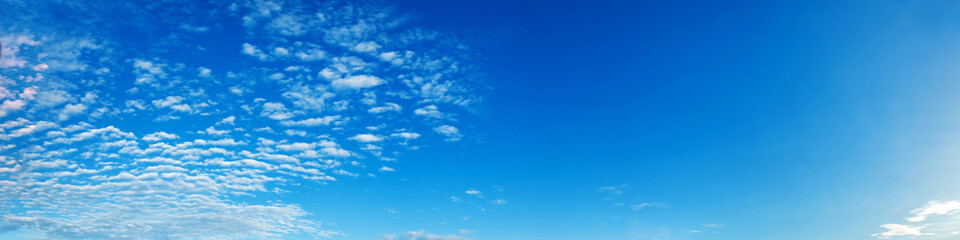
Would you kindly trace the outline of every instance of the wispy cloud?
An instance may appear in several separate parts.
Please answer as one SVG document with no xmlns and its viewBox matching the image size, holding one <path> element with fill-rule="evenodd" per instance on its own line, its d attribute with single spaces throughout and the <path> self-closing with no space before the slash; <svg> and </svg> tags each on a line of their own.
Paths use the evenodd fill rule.
<svg viewBox="0 0 960 240">
<path fill-rule="evenodd" d="M 881 239 L 888 239 L 899 236 L 923 236 L 927 235 L 944 237 L 954 235 L 960 232 L 960 226 L 957 219 L 938 219 L 930 220 L 931 216 L 944 215 L 954 215 L 960 212 L 960 201 L 931 201 L 923 206 L 909 212 L 914 215 L 905 219 L 912 224 L 900 224 L 894 223 L 884 224 L 879 227 L 886 229 L 886 231 L 871 235 Z"/>
</svg>

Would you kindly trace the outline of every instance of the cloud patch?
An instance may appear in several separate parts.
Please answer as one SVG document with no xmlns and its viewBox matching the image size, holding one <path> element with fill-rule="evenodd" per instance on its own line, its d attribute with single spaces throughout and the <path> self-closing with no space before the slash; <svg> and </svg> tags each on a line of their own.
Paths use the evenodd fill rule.
<svg viewBox="0 0 960 240">
<path fill-rule="evenodd" d="M 14 147 L 0 146 L 0 217 L 0 226 L 29 229 L 51 239 L 282 239 L 291 236 L 326 237 L 340 234 L 295 203 L 280 203 L 290 188 L 337 183 L 341 176 L 370 177 L 403 170 L 392 165 L 406 152 L 428 141 L 444 142 L 415 132 L 433 129 L 447 141 L 461 140 L 460 123 L 403 110 L 433 106 L 449 113 L 470 114 L 482 99 L 471 63 L 474 52 L 454 35 L 433 31 L 430 38 L 411 38 L 408 34 L 426 31 L 401 20 L 380 3 L 292 1 L 219 2 L 208 6 L 173 2 L 157 5 L 111 2 L 100 4 L 45 2 L 0 3 L 6 10 L 23 14 L 22 20 L 0 19 L 3 26 L 15 26 L 0 35 L 4 54 L 0 61 L 0 139 L 17 141 Z M 416 231 L 390 235 L 394 239 L 464 239 L 456 235 L 436 235 Z M 230 64 L 210 60 L 205 56 L 213 51 L 221 52 Z M 117 21 L 117 11 L 135 16 Z M 126 37 L 131 35 L 157 36 L 143 39 Z M 201 24 L 213 21 L 226 25 Z"/>
</svg>

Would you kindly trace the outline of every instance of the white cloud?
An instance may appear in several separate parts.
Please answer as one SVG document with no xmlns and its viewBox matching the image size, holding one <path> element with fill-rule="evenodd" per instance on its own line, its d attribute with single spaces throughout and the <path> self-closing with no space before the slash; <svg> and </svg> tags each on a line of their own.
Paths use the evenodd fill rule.
<svg viewBox="0 0 960 240">
<path fill-rule="evenodd" d="M 194 144 L 201 145 L 227 146 L 234 146 L 243 145 L 247 143 L 243 141 L 236 141 L 235 139 L 231 138 L 225 138 L 223 139 L 215 140 L 211 140 L 197 139 L 193 141 Z"/>
<path fill-rule="evenodd" d="M 167 96 L 166 98 L 162 99 L 157 99 L 152 101 L 153 105 L 159 108 L 164 108 L 173 106 L 183 101 L 184 99 L 183 97 L 179 96 Z"/>
<path fill-rule="evenodd" d="M 642 203 L 633 205 L 630 206 L 630 209 L 634 211 L 638 211 L 646 208 L 655 207 L 661 207 L 659 208 L 669 207 L 669 204 L 665 203 L 653 202 L 646 202 Z"/>
<path fill-rule="evenodd" d="M 81 239 L 134 238 L 165 239 L 234 238 L 252 237 L 259 238 L 273 238 L 283 234 L 295 231 L 315 232 L 319 235 L 328 236 L 337 233 L 317 231 L 318 223 L 304 220 L 302 217 L 308 213 L 293 205 L 239 205 L 197 194 L 169 196 L 158 191 L 141 191 L 136 188 L 145 188 L 169 190 L 176 188 L 167 181 L 185 179 L 186 186 L 204 182 L 189 179 L 193 176 L 178 172 L 160 174 L 154 173 L 124 178 L 125 181 L 100 184 L 96 188 L 68 185 L 38 189 L 54 196 L 64 196 L 53 191 L 57 190 L 93 194 L 97 191 L 125 192 L 132 197 L 115 196 L 111 197 L 112 202 L 102 202 L 95 199 L 73 198 L 68 200 L 77 201 L 75 205 L 55 204 L 66 209 L 88 209 L 89 213 L 80 218 L 42 217 L 7 215 L 1 219 L 8 224 L 20 227 L 30 227 L 44 232 L 50 237 L 56 239 Z M 169 203 L 170 196 L 191 204 L 187 206 Z M 203 188 L 188 187 L 197 191 Z M 164 211 L 153 211 L 159 207 Z"/>
<path fill-rule="evenodd" d="M 27 162 L 27 165 L 33 168 L 60 168 L 68 166 L 68 162 L 64 160 L 54 160 L 46 161 L 38 160 L 35 160 Z"/>
<path fill-rule="evenodd" d="M 276 102 L 268 102 L 263 105 L 263 109 L 260 116 L 264 116 L 276 120 L 283 120 L 288 119 L 294 116 L 294 113 L 287 110 L 286 106 L 284 104 Z"/>
<path fill-rule="evenodd" d="M 9 35 L 0 37 L 0 52 L 4 52 L 0 56 L 0 68 L 19 67 L 23 67 L 26 63 L 26 61 L 18 57 L 17 54 L 22 46 L 34 46 L 40 44 L 40 42 L 33 40 L 33 36 L 27 35 Z"/>
<path fill-rule="evenodd" d="M 277 17 L 272 20 L 266 27 L 279 33 L 283 35 L 290 36 L 298 36 L 308 33 L 308 27 L 301 23 L 304 19 L 299 16 L 295 15 L 284 14 Z"/>
<path fill-rule="evenodd" d="M 167 133 L 160 131 L 162 132 L 157 132 L 145 135 L 142 139 L 142 140 L 150 142 L 160 141 L 166 139 L 176 139 L 180 137 L 175 134 Z"/>
<path fill-rule="evenodd" d="M 397 66 L 402 65 L 405 63 L 404 59 L 400 57 L 398 53 L 396 52 L 384 52 L 379 55 L 379 58 L 383 61 L 385 61 Z"/>
<path fill-rule="evenodd" d="M 83 103 L 90 104 L 95 104 L 97 99 L 99 97 L 96 92 L 90 91 L 88 92 L 86 92 L 82 98 L 79 100 Z"/>
<path fill-rule="evenodd" d="M 339 114 L 334 116 L 328 116 L 317 118 L 311 118 L 295 121 L 289 120 L 285 120 L 280 122 L 281 125 L 290 127 L 293 126 L 307 127 L 322 126 L 326 126 L 337 120 L 341 117 Z"/>
<path fill-rule="evenodd" d="M 352 140 L 366 143 L 371 142 L 379 142 L 383 140 L 383 138 L 379 136 L 371 134 L 358 134 L 348 139 Z"/>
<path fill-rule="evenodd" d="M 438 112 L 438 107 L 434 105 L 429 105 L 415 110 L 414 112 L 417 116 L 418 115 L 435 118 L 445 118 L 446 115 L 439 111 Z"/>
<path fill-rule="evenodd" d="M 913 236 L 934 235 L 930 233 L 923 233 L 922 230 L 926 226 L 913 226 L 897 224 L 885 224 L 880 226 L 888 231 L 871 235 L 880 239 L 888 239 L 895 236 Z"/>
<path fill-rule="evenodd" d="M 376 114 L 377 113 L 381 113 L 391 111 L 397 112 L 401 111 L 402 107 L 400 105 L 393 103 L 385 103 L 384 106 L 380 106 L 369 109 L 368 112 Z"/>
<path fill-rule="evenodd" d="M 444 125 L 436 127 L 433 130 L 436 132 L 441 134 L 447 137 L 446 141 L 458 141 L 460 140 L 462 136 L 457 128 L 449 125 Z"/>
<path fill-rule="evenodd" d="M 314 143 L 310 143 L 296 142 L 297 143 L 285 144 L 281 144 L 276 146 L 276 148 L 281 150 L 288 151 L 301 151 L 312 150 L 316 148 L 318 144 Z"/>
<path fill-rule="evenodd" d="M 234 116 L 229 116 L 217 122 L 215 125 L 236 125 L 235 122 L 236 117 Z"/>
<path fill-rule="evenodd" d="M 269 59 L 269 56 L 255 46 L 252 45 L 248 43 L 243 43 L 241 53 L 254 57 L 262 61 L 265 61 Z"/>
<path fill-rule="evenodd" d="M 74 115 L 82 113 L 87 109 L 87 106 L 81 103 L 77 103 L 79 104 L 67 104 L 58 116 L 59 120 L 63 121 L 67 120 Z"/>
<path fill-rule="evenodd" d="M 244 96 L 242 95 L 246 92 L 250 92 L 250 90 L 242 87 L 240 86 L 234 86 L 232 87 L 231 87 L 227 90 L 232 94 L 234 94 L 238 96 Z"/>
<path fill-rule="evenodd" d="M 37 106 L 41 108 L 45 108 L 57 106 L 69 101 L 72 97 L 68 92 L 61 90 L 48 90 L 46 91 L 39 91 L 36 95 Z"/>
<path fill-rule="evenodd" d="M 7 115 L 11 112 L 19 110 L 25 106 L 26 104 L 24 101 L 20 100 L 5 100 L 0 107 L 0 117 L 3 117 Z"/>
<path fill-rule="evenodd" d="M 291 129 L 287 129 L 283 131 L 286 135 L 291 136 L 297 136 L 304 137 L 310 134 L 303 130 Z"/>
<path fill-rule="evenodd" d="M 40 63 L 31 68 L 35 71 L 45 71 L 49 69 L 49 65 L 48 65 L 44 63 Z"/>
<path fill-rule="evenodd" d="M 212 71 L 208 68 L 204 67 L 199 67 L 197 68 L 198 74 L 197 76 L 203 78 L 207 78 L 211 77 L 211 75 Z"/>
<path fill-rule="evenodd" d="M 308 62 L 321 60 L 325 58 L 326 56 L 326 52 L 319 49 L 306 49 L 308 50 L 298 52 L 295 54 L 297 58 L 301 60 L 302 61 L 306 61 Z"/>
<path fill-rule="evenodd" d="M 273 51 L 273 55 L 281 57 L 290 55 L 289 54 L 289 50 L 285 48 L 281 47 L 275 47 Z"/>
<path fill-rule="evenodd" d="M 407 139 L 407 140 L 411 139 L 415 139 L 420 137 L 420 134 L 411 132 L 401 132 L 397 133 L 391 134 L 391 137 Z"/>
<path fill-rule="evenodd" d="M 888 231 L 874 234 L 872 236 L 882 239 L 887 239 L 896 236 L 913 236 L 934 235 L 944 237 L 957 234 L 958 230 L 956 218 L 930 218 L 935 215 L 951 215 L 960 213 L 960 201 L 931 201 L 920 207 L 909 212 L 914 215 L 905 219 L 913 223 L 925 222 L 921 226 L 891 223 L 880 226 Z"/>
<path fill-rule="evenodd" d="M 384 166 L 383 165 L 380 169 L 379 167 L 379 171 L 384 172 L 393 172 L 396 170 L 390 167 Z"/>
<path fill-rule="evenodd" d="M 100 140 L 106 140 L 124 138 L 128 139 L 137 138 L 134 134 L 129 132 L 125 132 L 113 126 L 103 127 L 104 128 L 91 129 L 84 132 L 77 133 L 69 138 L 58 138 L 51 141 L 52 143 L 63 144 L 72 144 L 76 142 L 89 140 L 95 137 L 100 136 Z"/>
<path fill-rule="evenodd" d="M 204 133 L 212 135 L 224 135 L 229 133 L 231 131 L 227 130 L 218 130 L 212 126 L 211 126 L 207 128 L 201 133 Z"/>
<path fill-rule="evenodd" d="M 144 101 L 140 100 L 129 100 L 125 101 L 125 106 L 129 108 L 128 112 L 132 112 L 136 110 L 142 110 L 146 109 L 146 107 Z"/>
<path fill-rule="evenodd" d="M 322 149 L 321 148 L 321 152 L 328 156 L 344 158 L 349 157 L 353 155 L 351 152 L 344 149 L 331 147 L 326 147 Z"/>
<path fill-rule="evenodd" d="M 930 201 L 923 207 L 912 210 L 911 212 L 914 216 L 906 219 L 909 222 L 920 222 L 926 220 L 927 216 L 932 215 L 946 215 L 951 214 L 960 213 L 960 201 L 952 201 L 944 202 L 934 201 Z"/>
<path fill-rule="evenodd" d="M 159 165 L 155 166 L 151 166 L 147 167 L 144 171 L 147 172 L 184 172 L 188 170 L 186 169 L 181 167 L 168 165 Z"/>
<path fill-rule="evenodd" d="M 340 75 L 329 68 L 323 68 L 318 74 L 318 76 L 324 79 L 328 79 L 330 80 L 334 79 L 339 78 Z"/>
<path fill-rule="evenodd" d="M 294 106 L 302 108 L 316 112 L 320 112 L 324 110 L 326 100 L 334 97 L 336 95 L 327 91 L 326 87 L 322 85 L 297 85 L 292 87 L 281 95 L 294 103 Z"/>
<path fill-rule="evenodd" d="M 190 112 L 192 111 L 192 107 L 190 105 L 184 104 L 177 104 L 179 105 L 174 105 L 170 106 L 170 109 L 177 111 L 184 112 Z"/>
<path fill-rule="evenodd" d="M 24 88 L 22 93 L 18 94 L 21 99 L 29 100 L 33 100 L 35 95 L 37 94 L 37 87 L 33 86 L 33 87 Z"/>
<path fill-rule="evenodd" d="M 59 126 L 55 123 L 46 121 L 40 121 L 33 123 L 27 120 L 22 118 L 18 118 L 17 120 L 8 121 L 4 123 L 0 129 L 5 131 L 0 131 L 0 139 L 5 140 L 27 136 L 29 136 L 35 133 L 43 131 L 47 129 L 53 128 Z M 13 128 L 13 130 L 5 134 L 4 132 Z"/>
<path fill-rule="evenodd" d="M 137 76 L 134 82 L 138 85 L 145 85 L 158 86 L 158 80 L 165 79 L 169 76 L 163 69 L 166 66 L 163 64 L 158 64 L 151 61 L 140 59 L 134 59 L 133 65 Z"/>
<path fill-rule="evenodd" d="M 275 80 L 281 80 L 285 78 L 286 76 L 282 73 L 275 73 L 268 76 L 268 79 Z"/>
<path fill-rule="evenodd" d="M 355 89 L 370 88 L 384 83 L 384 81 L 378 77 L 366 75 L 358 75 L 356 76 L 351 76 L 346 78 L 334 80 L 331 84 L 332 87 L 336 89 L 348 89 L 346 90 Z"/>
<path fill-rule="evenodd" d="M 362 42 L 355 45 L 352 49 L 355 51 L 363 53 L 375 53 L 381 46 L 375 42 L 371 41 L 366 41 L 368 42 Z"/>
<path fill-rule="evenodd" d="M 95 40 L 79 37 L 81 38 L 72 38 L 60 39 L 57 41 L 48 41 L 42 45 L 44 49 L 44 63 L 48 64 L 50 70 L 67 72 L 74 71 L 85 71 L 90 63 L 81 59 L 84 52 L 93 52 L 97 50 L 102 50 L 103 46 L 97 44 Z"/>
<path fill-rule="evenodd" d="M 156 156 L 158 157 L 147 158 L 143 158 L 135 159 L 134 161 L 138 163 L 152 163 L 161 164 L 178 165 L 182 164 L 182 161 L 177 160 L 170 158 L 162 157 Z"/>
</svg>

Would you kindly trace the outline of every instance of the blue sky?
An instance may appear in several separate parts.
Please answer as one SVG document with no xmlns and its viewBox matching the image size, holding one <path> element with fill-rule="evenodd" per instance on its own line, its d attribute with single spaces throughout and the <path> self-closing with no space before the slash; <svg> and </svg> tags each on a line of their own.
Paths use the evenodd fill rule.
<svg viewBox="0 0 960 240">
<path fill-rule="evenodd" d="M 949 1 L 831 1 L 722 3 L 683 1 L 247 1 L 229 2 L 153 1 L 91 4 L 72 1 L 0 1 L 0 80 L 0 239 L 10 239 L 670 239 L 960 239 L 960 94 L 960 3 Z"/>
</svg>

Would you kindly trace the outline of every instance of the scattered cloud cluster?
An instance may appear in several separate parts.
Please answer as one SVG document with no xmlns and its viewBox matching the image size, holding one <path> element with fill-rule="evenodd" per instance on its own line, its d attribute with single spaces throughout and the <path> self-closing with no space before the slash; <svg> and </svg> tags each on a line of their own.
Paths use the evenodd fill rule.
<svg viewBox="0 0 960 240">
<path fill-rule="evenodd" d="M 0 227 L 32 229 L 54 239 L 151 238 L 175 239 L 222 238 L 281 238 L 289 234 L 339 235 L 295 204 L 273 200 L 303 184 L 329 184 L 342 178 L 373 177 L 398 171 L 390 164 L 425 142 L 461 141 L 467 134 L 453 116 L 471 115 L 482 101 L 472 50 L 451 34 L 416 28 L 388 7 L 368 2 L 256 1 L 210 2 L 210 10 L 176 0 L 157 4 L 85 4 L 17 2 L 0 2 L 0 8 L 22 13 L 28 19 L 0 19 L 9 28 L 0 37 L 0 141 Z M 386 236 L 390 239 L 467 239 L 454 235 L 432 235 L 421 231 Z M 130 29 L 158 37 L 157 41 L 120 38 Z M 255 196 L 262 200 L 254 203 L 235 200 L 242 196 Z M 76 26 L 99 26 L 76 36 Z M 52 7 L 71 16 L 47 15 Z M 74 21 L 90 24 L 57 24 Z M 159 14 L 158 19 L 140 18 Z"/>
</svg>

